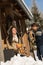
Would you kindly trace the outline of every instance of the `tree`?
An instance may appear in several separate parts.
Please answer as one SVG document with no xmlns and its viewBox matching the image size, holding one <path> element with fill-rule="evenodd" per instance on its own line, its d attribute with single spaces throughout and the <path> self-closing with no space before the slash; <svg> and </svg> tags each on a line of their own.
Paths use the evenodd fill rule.
<svg viewBox="0 0 43 65">
<path fill-rule="evenodd" d="M 34 22 L 40 22 L 40 14 L 35 2 L 35 0 L 32 0 L 33 4 L 32 2 L 32 7 L 31 12 L 32 10 L 33 18 Z"/>
</svg>

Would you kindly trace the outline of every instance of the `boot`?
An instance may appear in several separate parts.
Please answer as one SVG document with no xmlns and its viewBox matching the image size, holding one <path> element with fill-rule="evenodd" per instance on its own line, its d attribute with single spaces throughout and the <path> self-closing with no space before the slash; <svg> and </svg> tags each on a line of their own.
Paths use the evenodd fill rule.
<svg viewBox="0 0 43 65">
<path fill-rule="evenodd" d="M 43 62 L 43 57 L 42 60 Z"/>
</svg>

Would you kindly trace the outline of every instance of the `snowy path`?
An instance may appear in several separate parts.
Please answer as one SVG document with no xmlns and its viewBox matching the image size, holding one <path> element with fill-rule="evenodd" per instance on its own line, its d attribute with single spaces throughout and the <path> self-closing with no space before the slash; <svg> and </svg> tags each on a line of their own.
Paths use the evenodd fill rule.
<svg viewBox="0 0 43 65">
<path fill-rule="evenodd" d="M 23 56 L 25 57 L 21 57 L 18 53 L 18 55 L 11 58 L 11 60 L 4 63 L 5 62 L 1 62 L 1 65 L 43 65 L 43 62 L 39 60 L 35 61 L 33 57 L 29 56 L 30 57 Z"/>
</svg>

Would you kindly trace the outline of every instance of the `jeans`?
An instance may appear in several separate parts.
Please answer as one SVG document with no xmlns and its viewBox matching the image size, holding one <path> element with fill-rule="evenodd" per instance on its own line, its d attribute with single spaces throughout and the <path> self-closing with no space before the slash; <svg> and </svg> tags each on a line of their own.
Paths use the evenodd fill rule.
<svg viewBox="0 0 43 65">
<path fill-rule="evenodd" d="M 41 45 L 40 47 L 40 51 L 42 58 L 43 56 L 43 45 Z"/>
<path fill-rule="evenodd" d="M 38 47 L 37 48 L 37 55 L 40 61 L 41 59 L 42 61 L 43 55 L 43 45 L 42 45 Z"/>
<path fill-rule="evenodd" d="M 41 48 L 37 47 L 37 55 L 39 60 L 42 60 L 41 57 L 40 49 Z"/>
</svg>

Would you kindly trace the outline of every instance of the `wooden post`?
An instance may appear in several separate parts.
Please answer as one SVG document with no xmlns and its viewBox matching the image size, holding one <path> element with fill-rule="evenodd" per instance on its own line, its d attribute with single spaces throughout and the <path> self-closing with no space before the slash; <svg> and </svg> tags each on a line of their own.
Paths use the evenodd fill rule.
<svg viewBox="0 0 43 65">
<path fill-rule="evenodd" d="M 1 31 L 1 9 L 0 11 L 0 61 L 4 61 L 4 55 L 2 46 L 2 42 Z"/>
</svg>

